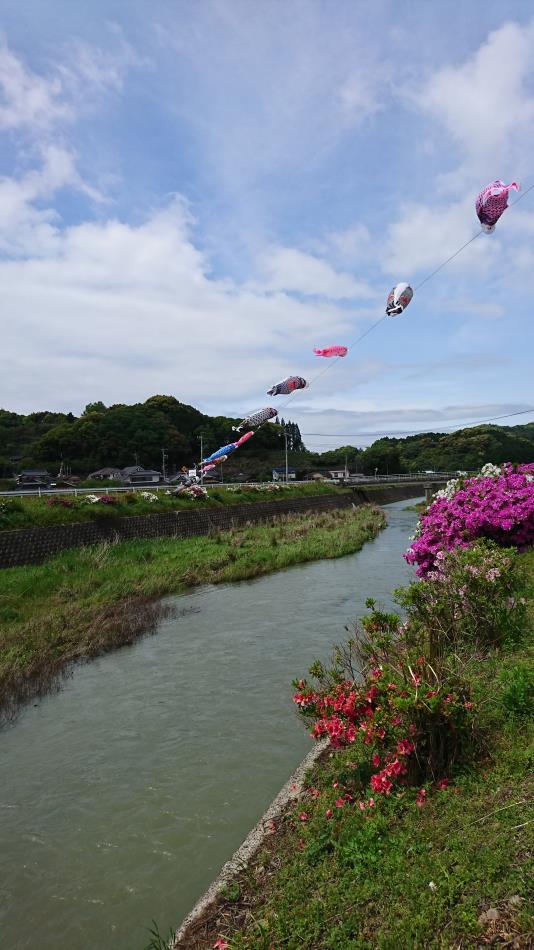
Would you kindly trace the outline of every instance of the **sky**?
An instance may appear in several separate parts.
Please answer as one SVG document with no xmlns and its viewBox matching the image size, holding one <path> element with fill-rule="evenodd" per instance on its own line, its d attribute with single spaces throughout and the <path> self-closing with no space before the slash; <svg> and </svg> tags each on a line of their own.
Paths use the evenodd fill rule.
<svg viewBox="0 0 534 950">
<path fill-rule="evenodd" d="M 81 412 L 88 402 L 131 403 L 167 393 L 212 415 L 240 415 L 276 402 L 265 394 L 274 383 L 293 373 L 311 380 L 280 412 L 299 424 L 306 446 L 320 451 L 341 444 L 367 445 L 379 434 L 450 428 L 532 408 L 534 228 L 534 183 L 534 16 L 531 2 L 381 0 L 95 0 L 86 5 L 67 0 L 1 0 L 0 19 L 0 407 L 21 413 L 47 410 Z M 524 199 L 504 213 L 493 235 L 482 235 L 419 289 L 402 317 L 385 319 L 355 344 L 383 316 L 387 293 L 400 280 L 416 286 L 479 230 L 473 204 L 479 189 L 495 178 L 521 181 Z M 313 347 L 348 344 L 348 357 L 329 363 L 313 354 Z M 534 420 L 533 414 L 501 420 L 502 424 Z"/>
</svg>

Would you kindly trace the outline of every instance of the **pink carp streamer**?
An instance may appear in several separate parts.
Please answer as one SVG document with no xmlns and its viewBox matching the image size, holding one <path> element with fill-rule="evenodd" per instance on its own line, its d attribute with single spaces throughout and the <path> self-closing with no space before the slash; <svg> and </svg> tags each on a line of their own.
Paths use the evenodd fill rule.
<svg viewBox="0 0 534 950">
<path fill-rule="evenodd" d="M 515 181 L 508 185 L 501 180 L 495 180 L 484 188 L 479 194 L 476 200 L 476 212 L 482 228 L 487 233 L 493 232 L 496 224 L 501 216 L 508 206 L 508 195 L 511 190 L 520 191 L 520 185 Z"/>
<path fill-rule="evenodd" d="M 339 357 L 345 357 L 349 349 L 345 346 L 337 345 L 329 346 L 323 348 L 314 348 L 313 352 L 316 355 L 329 358 L 334 356 Z"/>
</svg>

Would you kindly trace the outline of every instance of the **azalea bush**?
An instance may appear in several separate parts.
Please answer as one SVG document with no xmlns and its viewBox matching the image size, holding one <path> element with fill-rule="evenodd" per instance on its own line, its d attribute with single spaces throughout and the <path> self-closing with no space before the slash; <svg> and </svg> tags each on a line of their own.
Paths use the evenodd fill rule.
<svg viewBox="0 0 534 950">
<path fill-rule="evenodd" d="M 47 505 L 50 507 L 54 507 L 73 508 L 75 505 L 75 500 L 64 496 L 52 496 L 47 499 Z"/>
<path fill-rule="evenodd" d="M 522 551 L 534 543 L 534 464 L 514 466 L 507 464 L 501 467 L 486 465 L 478 476 L 454 479 L 438 494 L 420 519 L 415 537 L 405 557 L 409 564 L 417 564 L 417 572 L 420 577 L 425 577 L 435 569 L 438 554 L 460 547 L 466 548 L 478 538 L 488 538 L 505 547 L 513 546 Z"/>
<path fill-rule="evenodd" d="M 433 664 L 422 651 L 415 632 L 408 638 L 406 624 L 401 623 L 399 615 L 380 611 L 370 599 L 371 613 L 363 619 L 362 625 L 344 647 L 336 647 L 332 665 L 328 668 L 317 662 L 310 670 L 314 683 L 304 680 L 294 681 L 297 691 L 293 698 L 315 739 L 328 738 L 333 747 L 354 746 L 357 770 L 366 808 L 365 793 L 389 796 L 395 788 L 409 785 L 419 787 L 419 804 L 423 804 L 426 794 L 425 783 L 446 782 L 453 765 L 464 755 L 472 740 L 474 719 L 474 705 L 471 700 L 469 683 L 463 674 L 462 665 L 455 657 Z"/>
<path fill-rule="evenodd" d="M 501 549 L 495 542 L 480 540 L 468 548 L 459 547 L 450 552 L 439 552 L 436 556 L 433 570 L 426 573 L 426 582 L 418 582 L 396 591 L 397 601 L 406 613 L 408 621 L 403 628 L 409 640 L 422 644 L 432 661 L 447 651 L 454 650 L 465 655 L 466 651 L 484 652 L 488 649 L 520 640 L 527 622 L 520 557 L 513 548 Z"/>
</svg>

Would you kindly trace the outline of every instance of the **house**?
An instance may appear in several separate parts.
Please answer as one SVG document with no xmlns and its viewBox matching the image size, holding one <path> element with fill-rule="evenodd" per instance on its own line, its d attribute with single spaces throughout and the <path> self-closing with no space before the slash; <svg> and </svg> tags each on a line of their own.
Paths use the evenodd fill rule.
<svg viewBox="0 0 534 950">
<path fill-rule="evenodd" d="M 47 488 L 50 483 L 51 477 L 47 470 L 23 470 L 20 474 L 16 476 L 17 488 L 24 489 Z"/>
<path fill-rule="evenodd" d="M 87 477 L 90 480 L 115 480 L 120 481 L 122 477 L 122 472 L 119 468 L 107 467 L 90 473 Z"/>
<path fill-rule="evenodd" d="M 333 470 L 329 470 L 329 474 L 330 478 L 335 479 L 342 479 L 348 477 L 348 470 L 344 467 L 342 468 L 338 468 Z"/>
<path fill-rule="evenodd" d="M 122 470 L 121 477 L 122 483 L 128 485 L 153 485 L 161 483 L 163 480 L 161 472 L 153 470 L 148 470 L 144 469 L 140 466 L 131 466 Z"/>
<path fill-rule="evenodd" d="M 286 481 L 286 467 L 285 466 L 281 467 L 272 469 L 272 481 Z M 287 480 L 296 480 L 296 469 L 289 467 L 287 469 Z"/>
</svg>

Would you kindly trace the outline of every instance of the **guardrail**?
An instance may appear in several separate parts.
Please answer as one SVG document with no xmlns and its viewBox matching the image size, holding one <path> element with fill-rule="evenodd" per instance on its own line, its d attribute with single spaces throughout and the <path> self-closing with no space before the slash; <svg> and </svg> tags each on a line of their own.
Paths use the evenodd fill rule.
<svg viewBox="0 0 534 950">
<path fill-rule="evenodd" d="M 107 494 L 137 491 L 148 491 L 157 493 L 170 490 L 178 486 L 173 483 L 154 484 L 95 488 L 52 488 L 18 489 L 0 492 L 0 497 L 15 497 L 61 495 Z M 378 483 L 385 484 L 395 484 L 401 482 L 427 482 L 444 481 L 457 477 L 458 472 L 427 472 L 423 473 L 385 475 L 363 476 L 358 475 L 346 478 L 335 478 L 325 479 L 321 481 L 332 484 L 343 484 L 353 486 Z M 248 481 L 250 482 L 208 483 L 205 487 L 219 489 L 231 489 L 270 484 L 269 482 Z M 290 479 L 287 484 L 294 485 L 307 485 L 313 483 L 312 479 L 300 480 Z M 286 484 L 284 480 L 281 479 L 274 483 Z"/>
</svg>

